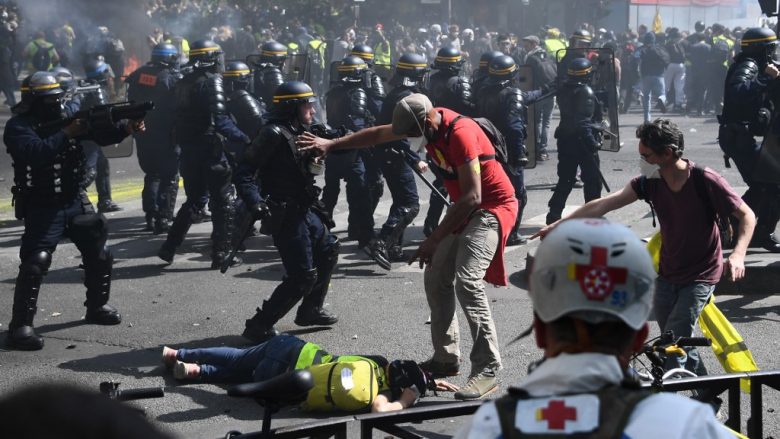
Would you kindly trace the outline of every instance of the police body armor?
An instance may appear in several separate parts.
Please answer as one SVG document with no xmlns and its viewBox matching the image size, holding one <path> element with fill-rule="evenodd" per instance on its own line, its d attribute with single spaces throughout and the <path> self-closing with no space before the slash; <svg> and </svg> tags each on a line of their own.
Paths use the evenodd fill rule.
<svg viewBox="0 0 780 439">
<path fill-rule="evenodd" d="M 577 84 L 567 83 L 557 92 L 557 97 L 561 115 L 561 120 L 559 126 L 556 130 L 555 137 L 560 139 L 569 136 L 576 135 L 577 131 L 582 128 L 584 124 L 593 124 L 594 115 L 598 116 L 600 112 L 597 111 L 599 104 L 593 89 L 588 84 Z M 587 145 L 593 147 L 597 147 L 597 145 Z"/>
<path fill-rule="evenodd" d="M 327 99 L 327 116 L 329 124 L 334 127 L 344 126 L 352 130 L 358 130 L 364 128 L 370 115 L 368 108 L 368 95 L 364 89 L 357 85 L 346 84 L 342 83 L 337 85 L 328 92 Z"/>
<path fill-rule="evenodd" d="M 466 78 L 443 71 L 439 71 L 430 76 L 429 83 L 429 88 L 430 98 L 434 106 L 448 108 L 460 114 L 469 114 L 473 113 L 473 109 L 471 85 Z"/>
<path fill-rule="evenodd" d="M 480 93 L 477 97 L 475 106 L 477 114 L 490 120 L 505 136 L 509 129 L 507 125 L 507 121 L 514 118 L 518 118 L 522 121 L 524 126 L 526 122 L 526 110 L 523 99 L 522 91 L 515 87 L 509 85 L 509 81 L 504 81 L 498 84 L 487 84 L 483 86 Z M 519 159 L 527 156 L 525 141 L 526 134 L 524 129 L 522 134 L 523 138 L 523 151 L 519 151 L 521 157 L 513 157 L 518 151 L 508 150 L 510 164 Z"/>
<path fill-rule="evenodd" d="M 273 94 L 276 88 L 284 82 L 284 76 L 282 72 L 277 66 L 270 64 L 263 64 L 261 68 L 254 73 L 254 89 L 255 95 L 263 101 L 267 106 L 273 101 Z"/>
<path fill-rule="evenodd" d="M 175 101 L 172 89 L 168 89 L 165 84 L 170 82 L 172 76 L 177 81 L 181 76 L 179 72 L 170 68 L 149 63 L 141 67 L 129 75 L 125 81 L 128 85 L 128 100 L 136 102 L 145 102 L 150 101 L 155 103 L 155 111 L 149 113 L 144 119 L 147 133 L 169 140 L 171 134 L 167 131 L 158 133 L 158 129 L 169 130 L 173 127 L 174 107 Z"/>
<path fill-rule="evenodd" d="M 247 90 L 236 90 L 228 97 L 227 104 L 227 110 L 235 120 L 239 129 L 252 139 L 257 135 L 263 123 L 262 117 L 264 110 L 262 103 L 257 100 Z"/>
<path fill-rule="evenodd" d="M 196 139 L 202 135 L 214 133 L 215 116 L 226 113 L 225 99 L 222 78 L 219 74 L 202 71 L 196 71 L 184 77 L 175 87 L 176 103 L 176 133 L 178 141 Z"/>
<path fill-rule="evenodd" d="M 769 110 L 770 104 L 766 100 L 766 93 L 762 93 L 759 101 L 755 101 L 745 98 L 744 94 L 732 92 L 732 85 L 738 82 L 743 84 L 753 82 L 761 74 L 759 66 L 755 60 L 746 57 L 731 65 L 728 71 L 726 79 L 726 90 L 724 97 L 723 113 L 719 119 L 722 124 L 747 124 L 753 135 L 762 136 L 766 133 L 771 117 Z"/>
<path fill-rule="evenodd" d="M 377 73 L 371 69 L 368 69 L 366 73 L 368 76 L 368 83 L 370 86 L 366 90 L 371 97 L 376 98 L 383 99 L 386 95 L 386 90 L 384 84 L 381 77 Z"/>
<path fill-rule="evenodd" d="M 22 203 L 26 201 L 49 199 L 53 197 L 60 197 L 64 200 L 71 200 L 82 190 L 86 176 L 84 151 L 80 143 L 75 140 L 70 140 L 68 146 L 61 151 L 52 162 L 35 164 L 15 161 L 13 165 L 15 186 L 12 190 L 16 203 Z M 56 134 L 57 130 L 50 130 L 46 132 L 38 130 L 38 134 L 42 139 Z M 17 206 L 17 212 L 22 212 L 21 206 Z"/>
</svg>

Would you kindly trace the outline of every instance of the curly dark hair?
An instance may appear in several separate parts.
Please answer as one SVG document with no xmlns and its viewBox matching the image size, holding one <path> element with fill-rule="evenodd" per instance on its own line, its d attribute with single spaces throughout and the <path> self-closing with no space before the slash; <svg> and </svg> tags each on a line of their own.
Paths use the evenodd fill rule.
<svg viewBox="0 0 780 439">
<path fill-rule="evenodd" d="M 636 131 L 636 137 L 646 146 L 651 149 L 654 153 L 659 154 L 663 153 L 669 147 L 678 157 L 682 156 L 684 149 L 684 135 L 677 125 L 668 119 L 662 119 L 658 118 L 651 122 L 645 122 L 638 127 Z"/>
</svg>

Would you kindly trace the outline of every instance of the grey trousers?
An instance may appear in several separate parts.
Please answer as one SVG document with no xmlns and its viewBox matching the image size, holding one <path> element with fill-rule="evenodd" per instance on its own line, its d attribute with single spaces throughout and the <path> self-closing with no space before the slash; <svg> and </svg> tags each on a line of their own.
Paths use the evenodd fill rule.
<svg viewBox="0 0 780 439">
<path fill-rule="evenodd" d="M 498 220 L 492 213 L 480 209 L 473 214 L 464 230 L 459 234 L 453 234 L 442 240 L 424 274 L 425 291 L 431 314 L 431 333 L 434 350 L 433 361 L 449 364 L 458 363 L 460 358 L 459 329 L 455 306 L 456 297 L 460 304 L 468 321 L 473 343 L 470 359 L 472 364 L 470 378 L 487 368 L 497 371 L 501 369 L 501 363 L 496 330 L 485 289 L 483 278 L 497 249 L 500 237 Z"/>
</svg>

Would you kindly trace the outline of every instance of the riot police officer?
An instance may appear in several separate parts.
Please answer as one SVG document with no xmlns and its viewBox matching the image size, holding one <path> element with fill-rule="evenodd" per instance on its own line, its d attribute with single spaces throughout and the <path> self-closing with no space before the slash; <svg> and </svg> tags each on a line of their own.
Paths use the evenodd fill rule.
<svg viewBox="0 0 780 439">
<path fill-rule="evenodd" d="M 437 71 L 429 77 L 427 94 L 434 106 L 447 108 L 463 115 L 472 115 L 474 111 L 474 105 L 471 92 L 471 85 L 462 74 L 463 57 L 459 50 L 451 46 L 447 46 L 439 49 L 431 67 Z M 437 226 L 445 205 L 444 200 L 437 194 L 431 192 L 429 207 L 425 220 L 423 229 L 424 235 L 429 236 Z M 441 194 L 446 196 L 447 192 L 441 178 L 437 175 L 433 182 L 434 186 L 438 189 Z M 431 167 L 435 175 L 437 167 Z"/>
<path fill-rule="evenodd" d="M 499 51 L 489 51 L 484 53 L 480 57 L 478 67 L 473 73 L 473 76 L 471 82 L 471 86 L 472 94 L 475 96 L 479 94 L 479 90 L 484 86 L 484 82 L 488 77 L 489 62 L 495 57 L 503 55 L 503 53 Z"/>
<path fill-rule="evenodd" d="M 567 199 L 575 184 L 578 166 L 580 168 L 585 202 L 601 197 L 601 185 L 598 150 L 600 143 L 600 134 L 594 127 L 594 123 L 599 121 L 602 113 L 597 97 L 590 85 L 593 69 L 591 62 L 584 58 L 573 58 L 565 70 L 568 80 L 558 89 L 557 96 L 560 111 L 560 123 L 555 133 L 558 149 L 558 163 L 557 168 L 558 180 L 548 204 L 549 210 L 545 223 L 550 224 L 560 219 Z"/>
<path fill-rule="evenodd" d="M 83 141 L 84 151 L 87 157 L 87 168 L 86 183 L 87 187 L 94 181 L 98 197 L 97 209 L 101 213 L 113 212 L 123 210 L 117 204 L 112 201 L 110 178 L 110 165 L 101 147 L 92 141 Z M 97 84 L 101 86 L 100 90 L 86 93 L 81 97 L 81 109 L 88 109 L 100 105 L 108 104 L 114 93 L 114 74 L 110 67 L 100 56 L 98 58 L 85 62 L 84 68 L 86 75 L 86 85 Z"/>
<path fill-rule="evenodd" d="M 562 57 L 560 57 L 560 53 L 555 55 L 558 65 L 563 67 L 558 69 L 558 84 L 563 83 L 567 81 L 568 76 L 566 72 L 569 65 L 573 59 L 580 58 L 590 59 L 587 49 L 591 47 L 592 43 L 592 34 L 588 31 L 583 29 L 579 29 L 573 32 L 569 40 L 569 45 Z"/>
<path fill-rule="evenodd" d="M 248 65 L 240 61 L 231 61 L 226 64 L 225 70 L 222 74 L 227 101 L 227 111 L 234 120 L 238 128 L 252 140 L 258 134 L 263 123 L 263 115 L 265 111 L 265 105 L 249 93 L 252 85 L 251 72 Z M 230 142 L 229 149 L 237 161 L 244 150 L 245 144 Z"/>
<path fill-rule="evenodd" d="M 767 183 L 756 181 L 755 172 L 761 152 L 761 144 L 757 143 L 754 136 L 764 136 L 770 128 L 769 124 L 772 117 L 769 110 L 772 106 L 768 99 L 776 99 L 773 88 L 779 73 L 777 68 L 771 61 L 778 42 L 774 32 L 766 28 L 751 28 L 746 31 L 741 41 L 741 52 L 729 69 L 725 85 L 723 113 L 720 117 L 719 144 L 725 155 L 734 161 L 744 181 L 749 187 L 743 197 L 744 201 L 756 212 L 757 220 L 751 247 L 761 247 L 772 252 L 780 252 L 780 244 L 773 234 L 780 216 L 780 186 L 775 183 Z"/>
<path fill-rule="evenodd" d="M 243 336 L 255 342 L 261 342 L 277 334 L 273 326 L 303 298 L 294 322 L 299 326 L 330 325 L 337 323 L 338 318 L 323 308 L 331 277 L 338 259 L 339 241 L 329 230 L 330 219 L 319 201 L 320 189 L 315 185 L 314 176 L 321 172 L 321 162 L 312 155 L 300 153 L 294 139 L 306 130 L 314 121 L 316 96 L 308 85 L 298 81 L 289 81 L 277 88 L 266 124 L 248 148 L 237 172 L 238 191 L 250 211 L 263 220 L 261 231 L 272 236 L 286 272 L 281 283 L 252 318 L 247 320 Z"/>
<path fill-rule="evenodd" d="M 372 126 L 380 114 L 383 103 L 386 96 L 386 92 L 383 80 L 376 72 L 374 68 L 375 52 L 368 44 L 357 44 L 351 49 L 350 54 L 362 58 L 366 63 L 368 67 L 365 71 L 365 83 L 364 88 L 367 94 L 367 105 L 371 117 L 366 122 L 366 126 Z M 369 192 L 371 205 L 369 210 L 373 216 L 376 206 L 383 195 L 385 184 L 381 168 L 381 163 L 373 148 L 366 148 L 358 152 L 363 162 L 365 169 L 365 180 Z M 353 230 L 352 237 L 358 238 L 358 232 Z"/>
<path fill-rule="evenodd" d="M 371 209 L 370 196 L 366 182 L 364 164 L 358 150 L 349 150 L 328 155 L 325 160 L 325 185 L 323 189 L 322 200 L 329 214 L 332 214 L 338 198 L 341 178 L 346 181 L 347 200 L 349 207 L 349 229 L 357 240 L 360 248 L 368 244 L 374 236 L 374 221 Z M 332 127 L 342 127 L 355 132 L 367 127 L 372 117 L 368 108 L 368 94 L 364 88 L 367 66 L 364 60 L 358 56 L 347 55 L 338 67 L 339 82 L 327 93 L 327 120 Z"/>
<path fill-rule="evenodd" d="M 25 79 L 22 85 L 22 101 L 13 108 L 14 115 L 5 126 L 4 141 L 13 160 L 14 184 L 12 189 L 16 218 L 24 220 L 25 229 L 19 254 L 21 262 L 15 287 L 11 321 L 8 327 L 7 344 L 9 348 L 23 350 L 37 350 L 43 348 L 43 339 L 34 332 L 33 325 L 41 283 L 49 268 L 52 255 L 61 239 L 67 236 L 81 252 L 84 270 L 84 284 L 87 288 L 85 305 L 87 309 L 85 320 L 89 323 L 104 325 L 114 325 L 121 322 L 121 316 L 116 309 L 107 304 L 110 293 L 113 256 L 107 245 L 107 220 L 102 214 L 96 213 L 84 190 L 85 166 L 86 158 L 79 138 L 87 134 L 87 123 L 80 119 L 63 126 L 62 90 L 53 74 L 48 72 L 37 72 Z M 120 141 L 133 131 L 143 129 L 143 122 L 122 123 L 103 135 L 99 142 L 106 145 Z M 73 101 L 69 104 L 70 116 L 78 109 L 78 102 Z"/>
<path fill-rule="evenodd" d="M 261 53 L 255 65 L 254 78 L 254 95 L 263 101 L 267 105 L 272 102 L 274 92 L 276 88 L 284 82 L 284 77 L 282 70 L 287 57 L 288 49 L 282 44 L 275 41 L 268 41 L 261 46 Z"/>
<path fill-rule="evenodd" d="M 512 83 L 517 73 L 517 66 L 513 58 L 507 55 L 501 55 L 493 58 L 489 64 L 488 77 L 476 98 L 476 108 L 477 114 L 490 120 L 506 138 L 507 144 L 508 161 L 505 168 L 515 190 L 515 195 L 519 203 L 517 220 L 507 240 L 507 245 L 516 245 L 525 243 L 526 239 L 521 235 L 519 229 L 524 209 L 527 203 L 527 195 L 524 183 L 524 167 L 528 160 L 525 143 L 526 137 L 526 99 L 538 97 L 539 91 L 533 92 L 533 96 L 527 96 Z"/>
<path fill-rule="evenodd" d="M 422 170 L 427 168 L 426 163 L 422 161 L 416 151 L 412 150 L 409 141 L 405 139 L 379 145 L 374 149 L 374 153 L 381 164 L 381 168 L 392 196 L 392 204 L 386 221 L 382 227 L 377 239 L 373 240 L 366 251 L 382 268 L 390 270 L 392 261 L 405 261 L 402 245 L 404 232 L 419 212 L 419 200 L 414 174 L 410 166 L 415 166 Z M 397 62 L 391 83 L 394 87 L 385 98 L 377 124 L 388 124 L 392 122 L 393 112 L 397 103 L 405 97 L 413 93 L 420 93 L 424 77 L 428 70 L 425 57 L 418 54 L 408 53 L 402 55 Z"/>
<path fill-rule="evenodd" d="M 142 193 L 142 205 L 146 221 L 146 230 L 159 234 L 167 232 L 173 219 L 175 205 L 179 182 L 179 151 L 173 140 L 174 115 L 175 109 L 174 85 L 181 77 L 178 68 L 178 52 L 173 44 L 161 43 L 153 48 L 150 62 L 131 73 L 126 79 L 129 100 L 138 102 L 153 101 L 157 109 L 146 118 L 147 131 L 135 135 L 139 165 L 144 173 L 144 185 Z"/>
<path fill-rule="evenodd" d="M 157 255 L 168 263 L 172 262 L 176 249 L 183 241 L 188 230 L 204 207 L 207 199 L 212 216 L 212 268 L 219 268 L 230 250 L 233 230 L 235 194 L 231 179 L 232 171 L 225 149 L 224 140 L 248 144 L 250 140 L 235 124 L 226 113 L 223 80 L 219 73 L 222 69 L 222 51 L 219 45 L 210 40 L 198 40 L 190 46 L 190 71 L 175 85 L 175 126 L 176 140 L 181 149 L 180 169 L 184 182 L 186 200 L 177 213 L 166 238 Z"/>
</svg>

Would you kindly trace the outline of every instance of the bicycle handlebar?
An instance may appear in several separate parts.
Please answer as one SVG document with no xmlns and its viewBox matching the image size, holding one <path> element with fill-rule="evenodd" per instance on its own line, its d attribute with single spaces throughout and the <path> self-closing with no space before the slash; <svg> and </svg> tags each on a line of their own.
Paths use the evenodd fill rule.
<svg viewBox="0 0 780 439">
<path fill-rule="evenodd" d="M 705 337 L 680 337 L 675 344 L 679 346 L 712 346 L 712 341 Z"/>
</svg>

